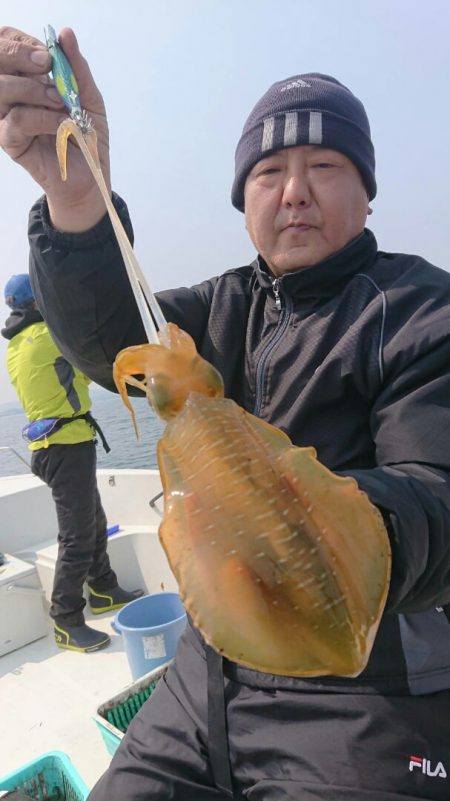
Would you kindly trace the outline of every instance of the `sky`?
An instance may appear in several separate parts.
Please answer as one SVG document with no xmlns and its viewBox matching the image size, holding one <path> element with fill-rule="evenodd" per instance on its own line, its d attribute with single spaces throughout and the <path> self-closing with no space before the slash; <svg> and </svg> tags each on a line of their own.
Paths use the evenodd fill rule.
<svg viewBox="0 0 450 801">
<path fill-rule="evenodd" d="M 133 219 L 136 252 L 150 285 L 156 290 L 181 285 L 190 285 L 252 260 L 255 254 L 244 228 L 244 217 L 231 206 L 230 193 L 234 168 L 234 149 L 251 108 L 272 83 L 298 73 L 316 71 L 331 74 L 345 84 L 363 101 L 370 120 L 377 161 L 378 192 L 369 222 L 382 250 L 417 253 L 444 269 L 450 270 L 450 3 L 446 0 L 339 0 L 120 0 L 20 0 L 14 4 L 0 0 L 1 22 L 42 38 L 44 25 L 73 28 L 107 105 L 110 126 L 113 188 L 126 199 Z M 27 174 L 0 151 L 1 212 L 0 217 L 0 282 L 3 288 L 10 274 L 28 271 L 27 217 L 30 206 L 42 192 Z M 6 341 L 0 337 L 0 403 L 16 399 L 5 369 Z"/>
</svg>

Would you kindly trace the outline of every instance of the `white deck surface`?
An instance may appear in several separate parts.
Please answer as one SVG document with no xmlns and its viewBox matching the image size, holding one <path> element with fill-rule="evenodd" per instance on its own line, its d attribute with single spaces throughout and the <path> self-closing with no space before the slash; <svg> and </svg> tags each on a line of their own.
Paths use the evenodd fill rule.
<svg viewBox="0 0 450 801">
<path fill-rule="evenodd" d="M 115 614 L 95 616 L 85 607 L 86 623 L 111 635 L 111 646 L 89 655 L 56 648 L 50 619 L 48 623 L 49 635 L 0 657 L 0 705 L 2 728 L 0 751 L 0 778 L 47 751 L 60 750 L 66 752 L 90 789 L 109 765 L 111 759 L 93 717 L 100 705 L 114 696 L 133 681 L 121 637 L 112 630 L 110 623 Z M 99 488 L 109 524 L 119 523 L 121 532 L 111 537 L 108 547 L 111 562 L 123 587 L 127 589 L 142 587 L 147 593 L 176 589 L 176 584 L 158 539 L 158 528 L 162 514 L 162 502 L 151 508 L 149 502 L 161 488 L 158 472 L 153 470 L 98 470 L 97 475 Z M 21 475 L 0 478 L 0 550 L 36 566 L 38 587 L 40 581 L 48 602 L 51 592 L 57 548 L 56 544 L 57 526 L 54 506 L 49 489 L 33 475 Z M 10 610 L 3 618 L 3 628 L 8 630 L 13 623 Z M 2 610 L 0 604 L 0 626 L 2 626 Z"/>
<path fill-rule="evenodd" d="M 100 732 L 92 719 L 101 703 L 112 697 L 133 680 L 120 636 L 115 634 L 109 624 L 114 615 L 94 616 L 87 612 L 87 623 L 111 635 L 111 645 L 106 649 L 90 654 L 81 654 L 57 648 L 51 634 L 0 658 L 0 690 L 2 721 L 2 743 L 0 753 L 0 776 L 15 770 L 29 760 L 49 750 L 61 750 L 66 752 L 90 789 L 109 764 L 111 757 L 108 753 Z"/>
</svg>

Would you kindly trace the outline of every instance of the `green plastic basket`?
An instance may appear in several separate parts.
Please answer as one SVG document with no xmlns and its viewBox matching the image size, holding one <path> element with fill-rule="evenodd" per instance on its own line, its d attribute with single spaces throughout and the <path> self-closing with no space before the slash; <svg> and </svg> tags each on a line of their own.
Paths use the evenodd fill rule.
<svg viewBox="0 0 450 801">
<path fill-rule="evenodd" d="M 34 801 L 85 801 L 89 793 L 89 789 L 79 775 L 67 754 L 57 751 L 46 753 L 28 763 L 24 766 L 0 779 L 0 790 L 17 791 Z"/>
<path fill-rule="evenodd" d="M 165 673 L 170 662 L 168 662 L 141 677 L 112 698 L 101 704 L 98 708 L 94 720 L 100 731 L 108 752 L 113 755 L 117 749 L 131 721 L 145 702 L 152 694 L 159 680 Z"/>
</svg>

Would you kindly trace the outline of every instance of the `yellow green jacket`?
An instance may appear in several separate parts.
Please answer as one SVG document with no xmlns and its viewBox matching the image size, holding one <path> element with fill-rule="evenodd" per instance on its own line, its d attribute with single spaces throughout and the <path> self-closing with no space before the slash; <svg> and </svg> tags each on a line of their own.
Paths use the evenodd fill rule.
<svg viewBox="0 0 450 801">
<path fill-rule="evenodd" d="M 88 389 L 89 379 L 65 359 L 54 343 L 45 322 L 39 321 L 24 326 L 12 324 L 2 331 L 3 336 L 8 329 L 7 369 L 12 383 L 30 422 L 46 418 L 59 418 L 76 417 L 90 410 L 91 402 Z M 54 444 L 74 444 L 92 440 L 96 432 L 86 420 L 78 420 L 65 425 L 45 440 L 28 444 L 32 451 Z M 10 321 L 14 316 L 17 312 L 12 313 Z"/>
</svg>

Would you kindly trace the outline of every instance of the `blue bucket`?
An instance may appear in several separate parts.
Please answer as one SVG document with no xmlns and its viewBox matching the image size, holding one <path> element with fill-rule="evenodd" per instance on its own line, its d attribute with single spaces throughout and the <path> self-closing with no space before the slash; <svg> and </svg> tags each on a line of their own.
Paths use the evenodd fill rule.
<svg viewBox="0 0 450 801">
<path fill-rule="evenodd" d="M 152 670 L 158 667 L 174 657 L 178 639 L 185 629 L 186 623 L 186 613 L 178 594 L 169 592 L 162 592 L 149 595 L 136 599 L 120 609 L 116 615 L 112 627 L 123 636 L 124 644 L 133 679 L 137 679 Z"/>
</svg>

